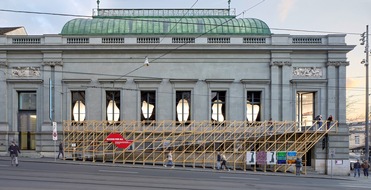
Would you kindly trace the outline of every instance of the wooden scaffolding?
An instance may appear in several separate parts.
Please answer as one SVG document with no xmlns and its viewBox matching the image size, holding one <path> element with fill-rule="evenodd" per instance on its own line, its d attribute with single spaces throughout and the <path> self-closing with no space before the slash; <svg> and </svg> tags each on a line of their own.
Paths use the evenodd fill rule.
<svg viewBox="0 0 371 190">
<path fill-rule="evenodd" d="M 205 121 L 199 122 L 181 123 L 173 121 L 154 121 L 150 123 L 133 121 L 122 121 L 111 124 L 106 121 L 87 121 L 81 122 L 69 121 L 65 121 L 63 134 L 64 138 L 65 154 L 67 159 L 79 160 L 86 161 L 86 160 L 117 163 L 152 165 L 163 165 L 166 161 L 167 154 L 170 150 L 173 155 L 173 162 L 178 167 L 188 167 L 215 168 L 217 163 L 216 158 L 218 152 L 224 153 L 228 161 L 228 166 L 236 170 L 271 171 L 275 172 L 280 171 L 284 172 L 293 171 L 295 166 L 291 163 L 269 165 L 267 164 L 258 164 L 250 165 L 246 163 L 246 155 L 249 151 L 262 152 L 267 152 L 271 151 L 278 152 L 296 152 L 297 156 L 301 157 L 304 165 L 308 159 L 306 153 L 329 133 L 336 133 L 338 124 L 336 121 L 328 125 L 326 121 L 319 127 L 316 121 L 310 126 L 302 126 L 295 122 L 245 122 L 233 121 L 217 122 Z M 116 147 L 112 142 L 105 141 L 109 134 L 121 134 L 125 139 L 134 141 L 129 148 L 124 149 Z"/>
</svg>

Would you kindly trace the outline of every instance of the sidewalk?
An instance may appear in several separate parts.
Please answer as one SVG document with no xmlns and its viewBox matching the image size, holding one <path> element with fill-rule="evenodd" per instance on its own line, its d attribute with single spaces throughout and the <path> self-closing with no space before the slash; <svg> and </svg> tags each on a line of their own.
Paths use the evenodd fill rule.
<svg viewBox="0 0 371 190">
<path fill-rule="evenodd" d="M 351 176 L 335 176 L 313 173 L 307 173 L 307 175 L 303 175 L 297 176 L 293 173 L 271 172 L 265 172 L 259 171 L 255 172 L 253 171 L 231 170 L 230 172 L 221 170 L 216 170 L 209 168 L 204 169 L 202 168 L 198 168 L 175 166 L 175 170 L 193 171 L 204 172 L 214 172 L 237 173 L 242 174 L 240 173 L 245 173 L 249 175 L 256 175 L 277 176 L 296 177 L 313 178 L 317 178 L 324 179 L 322 178 L 337 180 L 347 180 L 356 181 L 365 179 L 366 180 L 363 176 L 354 178 L 352 173 Z M 20 162 L 27 162 L 48 163 L 65 164 L 88 165 L 96 165 L 107 166 L 139 168 L 158 169 L 170 169 L 163 167 L 162 165 L 158 165 L 152 166 L 154 165 L 130 164 L 126 164 L 118 163 L 114 164 L 110 162 L 103 163 L 101 162 L 96 162 L 77 160 L 76 161 L 70 160 L 64 160 L 47 157 L 37 158 L 23 157 L 19 157 Z M 0 156 L 0 160 L 9 160 L 9 157 Z M 371 182 L 371 176 L 370 179 Z"/>
</svg>

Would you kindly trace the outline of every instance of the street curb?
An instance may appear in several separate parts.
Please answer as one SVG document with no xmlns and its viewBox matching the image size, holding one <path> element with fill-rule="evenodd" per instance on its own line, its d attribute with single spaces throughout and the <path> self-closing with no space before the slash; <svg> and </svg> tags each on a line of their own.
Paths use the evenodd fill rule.
<svg viewBox="0 0 371 190">
<path fill-rule="evenodd" d="M 47 157 L 37 158 L 20 157 L 20 161 L 23 162 L 47 163 L 63 164 L 84 165 L 97 165 L 101 166 L 118 167 L 116 166 L 123 167 L 133 168 L 150 169 L 160 169 L 164 170 L 168 169 L 182 171 L 205 172 L 221 173 L 240 174 L 256 175 L 273 176 L 293 177 L 310 178 L 326 179 L 341 180 L 346 180 L 353 181 L 356 179 L 351 179 L 344 177 L 339 176 L 335 176 L 331 177 L 332 176 L 318 174 L 312 175 L 304 175 L 296 176 L 295 174 L 291 173 L 264 172 L 260 172 L 246 171 L 239 170 L 223 171 L 211 169 L 196 168 L 180 167 L 171 168 L 165 167 L 158 165 L 153 166 L 153 165 L 128 164 L 112 163 L 108 163 L 96 162 L 77 160 L 78 161 L 68 160 L 55 159 Z M 5 161 L 10 160 L 6 157 L 0 155 L 0 160 Z"/>
</svg>

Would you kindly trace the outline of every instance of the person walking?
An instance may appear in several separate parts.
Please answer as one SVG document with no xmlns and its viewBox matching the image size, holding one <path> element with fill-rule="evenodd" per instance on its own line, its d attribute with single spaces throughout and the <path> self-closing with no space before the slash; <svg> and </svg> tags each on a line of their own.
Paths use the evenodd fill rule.
<svg viewBox="0 0 371 190">
<path fill-rule="evenodd" d="M 64 149 L 62 141 L 60 141 L 59 148 L 59 152 L 57 157 L 59 160 L 60 155 L 62 155 L 62 159 L 64 159 Z"/>
<path fill-rule="evenodd" d="M 21 153 L 19 148 L 18 145 L 17 146 L 13 140 L 11 144 L 8 149 L 8 150 L 10 154 L 11 160 L 11 166 L 13 166 L 13 162 L 17 167 L 19 165 L 18 160 L 18 153 Z"/>
<path fill-rule="evenodd" d="M 221 166 L 221 163 L 222 159 L 220 153 L 221 152 L 217 152 L 217 167 L 216 165 L 217 170 L 220 170 Z"/>
<path fill-rule="evenodd" d="M 173 159 L 171 151 L 170 151 L 167 156 L 167 163 L 164 165 L 165 167 L 170 166 L 173 168 L 174 168 Z"/>
<path fill-rule="evenodd" d="M 323 119 L 321 114 L 320 116 L 319 114 L 318 118 L 318 122 L 317 120 L 318 124 L 318 130 L 322 130 L 322 128 L 323 120 L 321 119 Z"/>
<path fill-rule="evenodd" d="M 354 163 L 354 177 L 356 177 L 357 173 L 359 178 L 360 176 L 360 171 L 361 165 L 358 159 L 356 163 Z"/>
<path fill-rule="evenodd" d="M 333 117 L 331 114 L 327 119 L 327 130 L 330 129 L 331 125 L 332 120 L 333 122 Z"/>
<path fill-rule="evenodd" d="M 230 170 L 227 165 L 227 160 L 225 155 L 224 152 L 221 156 L 221 167 L 222 169 L 224 165 L 224 171 L 226 168 L 229 172 Z"/>
<path fill-rule="evenodd" d="M 366 160 L 362 163 L 361 167 L 363 168 L 364 177 L 366 178 L 367 177 L 368 179 L 369 174 L 369 170 L 370 166 L 367 160 Z"/>
<path fill-rule="evenodd" d="M 298 176 L 300 176 L 302 164 L 302 161 L 301 160 L 298 156 L 296 160 L 295 160 L 296 174 Z"/>
</svg>

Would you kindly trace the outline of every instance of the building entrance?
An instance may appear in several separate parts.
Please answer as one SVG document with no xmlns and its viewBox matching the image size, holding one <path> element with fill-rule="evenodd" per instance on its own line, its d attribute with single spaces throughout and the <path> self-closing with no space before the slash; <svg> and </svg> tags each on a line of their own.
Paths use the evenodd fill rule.
<svg viewBox="0 0 371 190">
<path fill-rule="evenodd" d="M 302 132 L 307 127 L 313 126 L 313 122 L 315 106 L 314 101 L 315 103 L 315 92 L 297 92 L 296 97 L 296 120 L 299 124 L 299 128 Z M 311 166 L 312 155 L 313 147 L 310 151 L 306 152 L 306 161 L 305 165 L 307 166 Z"/>
<path fill-rule="evenodd" d="M 19 133 L 19 141 L 20 149 L 23 150 L 35 150 L 35 141 L 36 123 L 37 118 L 36 117 L 36 112 L 24 111 L 23 111 L 19 113 L 18 117 L 19 117 L 18 121 L 19 125 L 18 127 Z"/>
<path fill-rule="evenodd" d="M 36 103 L 36 92 L 19 92 L 18 105 L 18 123 L 19 141 L 19 145 L 21 150 L 35 150 L 35 144 L 36 146 L 35 138 L 35 134 L 37 127 Z"/>
</svg>

